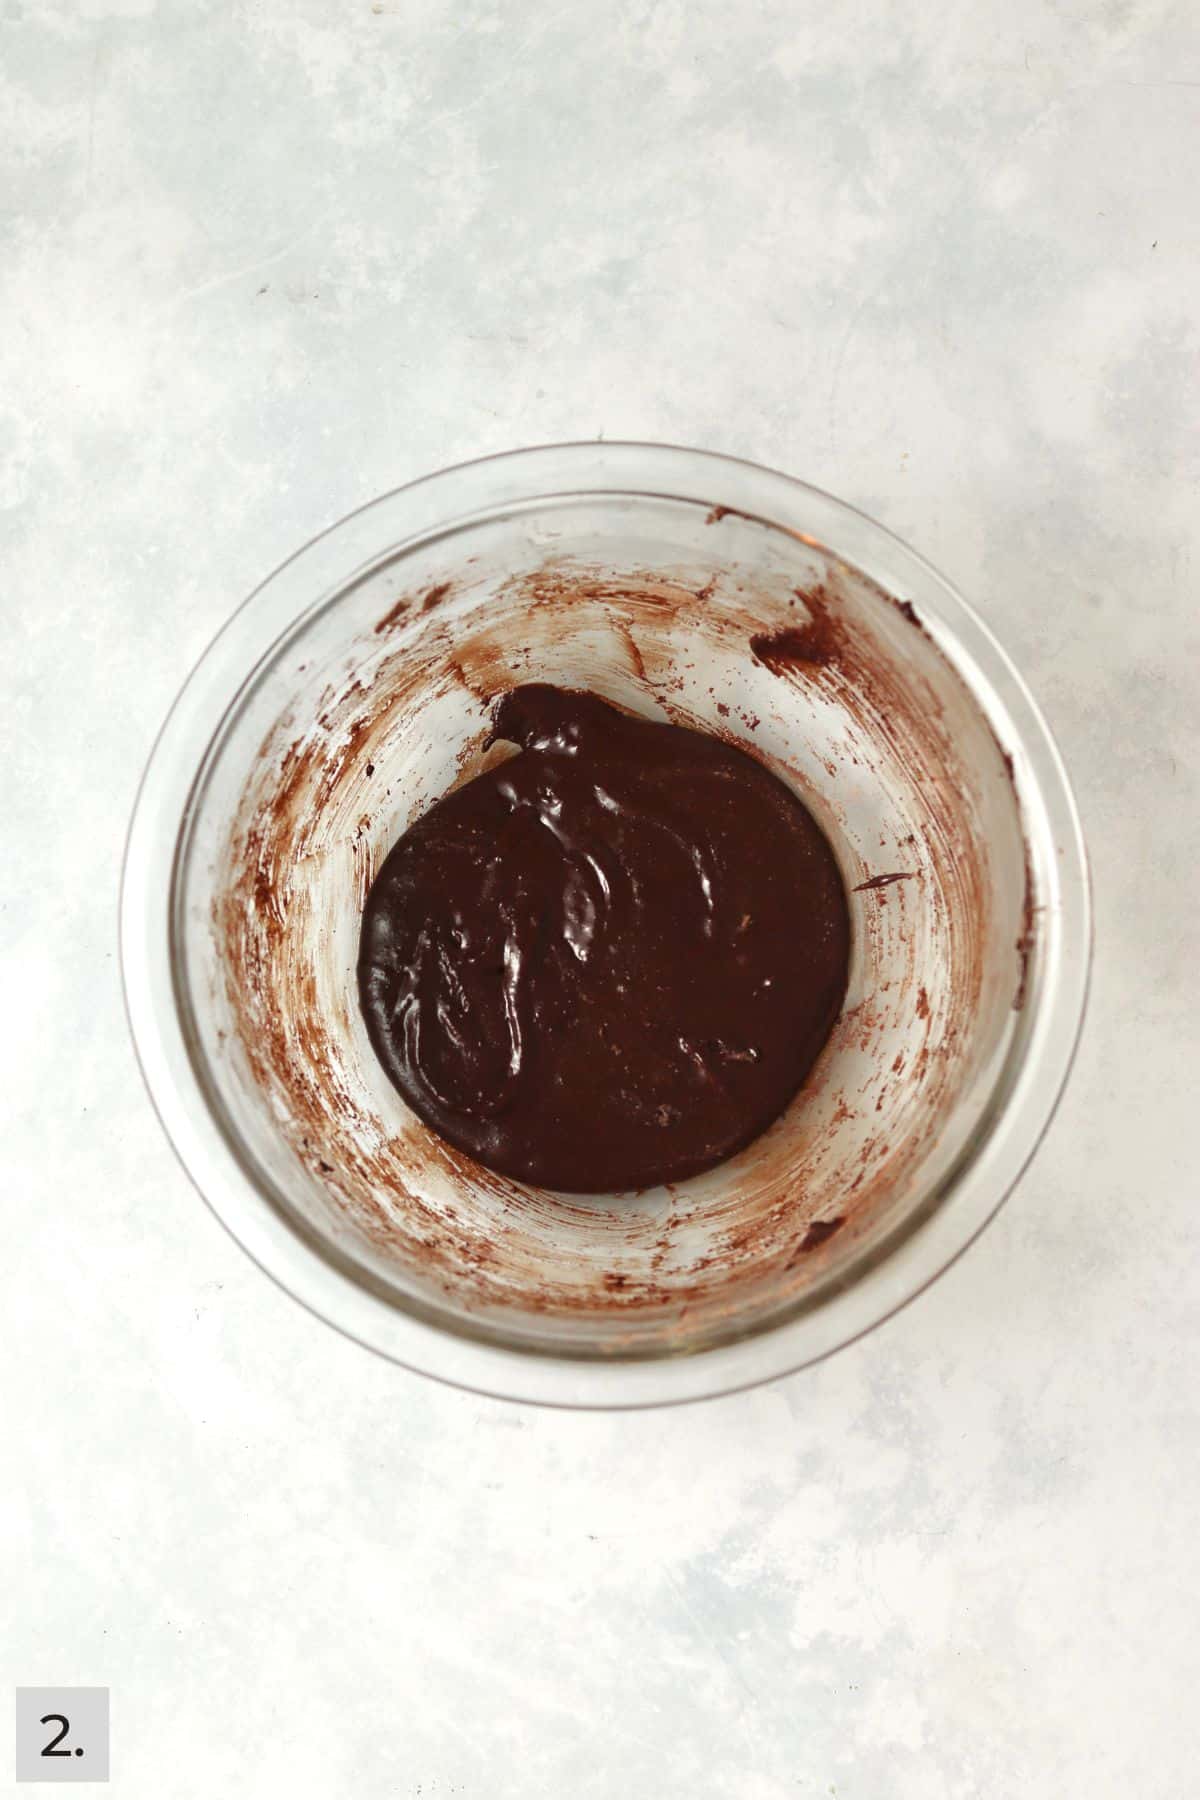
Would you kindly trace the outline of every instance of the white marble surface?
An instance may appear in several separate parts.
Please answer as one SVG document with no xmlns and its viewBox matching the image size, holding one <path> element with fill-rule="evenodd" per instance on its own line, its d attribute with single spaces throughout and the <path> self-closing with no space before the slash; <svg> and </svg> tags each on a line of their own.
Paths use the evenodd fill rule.
<svg viewBox="0 0 1200 1800">
<path fill-rule="evenodd" d="M 880 1800 L 1172 1800 L 1196 1790 L 1200 1268 L 1197 1102 L 1198 607 L 1200 30 L 1186 0 L 1027 0 L 826 5 L 385 0 L 0 0 L 3 247 L 0 281 L 0 531 L 3 535 L 3 1296 L 0 1681 L 112 1686 L 114 1792 L 131 1798 L 538 1796 Z M 753 1394 L 660 1416 L 561 1416 L 474 1400 L 373 1361 L 276 1292 L 218 1227 L 176 1166 L 145 1100 L 123 1024 L 114 938 L 120 840 L 151 735 L 191 662 L 243 593 L 311 532 L 381 490 L 453 460 L 525 442 L 602 433 L 707 444 L 798 472 L 881 516 L 962 584 L 1015 655 L 1051 717 L 1076 782 L 1094 859 L 1098 947 L 1091 1014 L 1069 1095 L 1035 1167 L 976 1249 L 906 1314 L 819 1369 Z"/>
</svg>

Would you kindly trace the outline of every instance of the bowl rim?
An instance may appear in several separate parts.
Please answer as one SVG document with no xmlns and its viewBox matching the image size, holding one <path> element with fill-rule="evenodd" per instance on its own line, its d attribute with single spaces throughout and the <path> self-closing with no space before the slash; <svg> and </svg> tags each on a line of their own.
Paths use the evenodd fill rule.
<svg viewBox="0 0 1200 1800">
<path fill-rule="evenodd" d="M 448 467 L 376 497 L 319 533 L 278 567 L 240 604 L 197 660 L 155 738 L 137 793 L 122 859 L 119 959 L 127 1018 L 148 1095 L 180 1164 L 210 1209 L 260 1268 L 310 1311 L 362 1345 L 408 1368 L 492 1397 L 568 1407 L 631 1408 L 689 1401 L 747 1388 L 816 1363 L 886 1321 L 948 1269 L 984 1229 L 1027 1167 L 1050 1124 L 1070 1072 L 1086 1008 L 1092 946 L 1090 881 L 1081 823 L 1062 758 L 1030 690 L 987 626 L 949 581 L 887 528 L 816 486 L 741 458 L 663 443 L 579 441 L 507 451 Z M 808 537 L 894 592 L 913 590 L 921 616 L 991 719 L 1006 753 L 1016 756 L 1023 825 L 1036 813 L 1054 853 L 1046 868 L 1055 902 L 1041 915 L 1037 965 L 1027 993 L 1024 1055 L 987 1135 L 954 1172 L 935 1210 L 873 1265 L 796 1316 L 692 1353 L 605 1361 L 510 1347 L 454 1331 L 398 1306 L 327 1257 L 279 1211 L 226 1140 L 194 1066 L 176 1000 L 170 922 L 177 850 L 186 836 L 209 756 L 260 663 L 304 615 L 359 578 L 364 567 L 491 510 L 568 493 L 669 497 L 732 510 Z"/>
</svg>

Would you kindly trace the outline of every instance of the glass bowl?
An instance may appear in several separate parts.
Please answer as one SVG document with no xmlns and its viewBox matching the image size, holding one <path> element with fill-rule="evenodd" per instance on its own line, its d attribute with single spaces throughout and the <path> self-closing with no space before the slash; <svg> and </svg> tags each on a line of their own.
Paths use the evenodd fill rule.
<svg viewBox="0 0 1200 1800">
<path fill-rule="evenodd" d="M 162 727 L 138 796 L 127 848 L 121 910 L 122 963 L 132 1033 L 155 1107 L 195 1186 L 259 1265 L 321 1317 L 396 1362 L 478 1391 L 549 1404 L 636 1406 L 692 1399 L 763 1381 L 821 1358 L 887 1317 L 947 1267 L 992 1216 L 1037 1146 L 1065 1081 L 1083 1015 L 1090 951 L 1089 881 L 1078 819 L 1061 760 L 1029 692 L 986 628 L 943 577 L 875 522 L 816 489 L 754 465 L 692 450 L 630 444 L 577 444 L 520 451 L 447 470 L 377 500 L 312 541 L 245 602 L 203 657 Z M 779 1122 L 734 1159 L 696 1179 L 634 1196 L 562 1196 L 501 1179 L 450 1148 L 411 1115 L 373 1057 L 358 1010 L 354 973 L 361 906 L 375 868 L 413 816 L 481 766 L 493 697 L 529 678 L 590 688 L 635 711 L 723 733 L 761 758 L 800 793 L 832 839 L 850 894 L 854 943 L 847 1004 L 815 1071 Z"/>
</svg>

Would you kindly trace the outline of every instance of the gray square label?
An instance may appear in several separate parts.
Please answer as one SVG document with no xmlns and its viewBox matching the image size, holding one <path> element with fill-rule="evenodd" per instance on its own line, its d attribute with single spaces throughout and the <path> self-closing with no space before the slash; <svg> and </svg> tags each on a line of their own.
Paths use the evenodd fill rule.
<svg viewBox="0 0 1200 1800">
<path fill-rule="evenodd" d="M 109 1778 L 109 1689 L 104 1687 L 39 1687 L 16 1689 L 16 1781 L 21 1782 L 107 1782 Z"/>
</svg>

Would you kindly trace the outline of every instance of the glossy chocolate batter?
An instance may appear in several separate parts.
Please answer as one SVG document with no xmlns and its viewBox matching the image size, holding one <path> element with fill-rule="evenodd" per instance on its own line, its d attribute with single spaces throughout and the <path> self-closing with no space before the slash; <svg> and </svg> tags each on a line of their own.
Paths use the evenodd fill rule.
<svg viewBox="0 0 1200 1800">
<path fill-rule="evenodd" d="M 627 716 L 591 694 L 532 684 L 509 692 L 496 707 L 491 741 L 517 744 L 521 753 L 441 799 L 404 834 L 381 867 L 366 903 L 357 973 L 369 1035 L 386 1071 L 412 1108 L 444 1137 L 494 1170 L 550 1188 L 581 1193 L 639 1189 L 708 1169 L 748 1143 L 778 1116 L 800 1086 L 829 1034 L 845 994 L 850 936 L 846 895 L 830 845 L 800 800 L 751 756 L 711 735 Z"/>
</svg>

